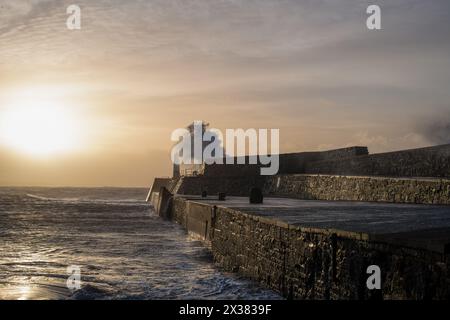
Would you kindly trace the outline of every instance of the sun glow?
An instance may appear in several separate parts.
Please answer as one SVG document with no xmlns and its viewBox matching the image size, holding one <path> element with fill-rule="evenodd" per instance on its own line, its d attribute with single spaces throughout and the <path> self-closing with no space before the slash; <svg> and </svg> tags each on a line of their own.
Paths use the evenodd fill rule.
<svg viewBox="0 0 450 320">
<path fill-rule="evenodd" d="M 0 124 L 0 142 L 18 151 L 37 156 L 51 155 L 72 150 L 78 143 L 79 133 L 77 129 L 77 118 L 70 109 L 52 100 L 36 99 L 36 101 L 29 100 L 24 102 L 11 104 L 5 111 L 1 113 Z"/>
</svg>

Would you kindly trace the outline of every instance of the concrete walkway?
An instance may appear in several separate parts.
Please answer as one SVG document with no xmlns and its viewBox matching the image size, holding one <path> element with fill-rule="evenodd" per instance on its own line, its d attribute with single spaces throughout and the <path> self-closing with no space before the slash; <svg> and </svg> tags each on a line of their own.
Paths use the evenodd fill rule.
<svg viewBox="0 0 450 320">
<path fill-rule="evenodd" d="M 326 201 L 304 200 L 285 198 L 265 198 L 263 204 L 249 204 L 248 198 L 242 197 L 228 197 L 226 201 L 218 201 L 216 197 L 203 198 L 196 196 L 182 196 L 193 201 L 230 208 L 249 214 L 253 214 L 282 221 L 295 226 L 329 229 L 336 229 L 345 231 L 365 233 L 377 236 L 371 238 L 399 243 L 410 246 L 426 248 L 441 252 L 448 250 L 450 242 L 450 206 L 379 203 L 340 201 Z"/>
</svg>

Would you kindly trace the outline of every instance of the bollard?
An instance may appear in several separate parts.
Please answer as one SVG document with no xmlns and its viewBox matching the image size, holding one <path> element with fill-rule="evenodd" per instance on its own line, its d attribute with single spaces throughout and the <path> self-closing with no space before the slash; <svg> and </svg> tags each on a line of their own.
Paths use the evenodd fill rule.
<svg viewBox="0 0 450 320">
<path fill-rule="evenodd" d="M 250 204 L 262 204 L 263 202 L 263 197 L 262 190 L 259 188 L 254 187 L 254 188 L 251 189 L 250 194 L 249 200 Z"/>
</svg>

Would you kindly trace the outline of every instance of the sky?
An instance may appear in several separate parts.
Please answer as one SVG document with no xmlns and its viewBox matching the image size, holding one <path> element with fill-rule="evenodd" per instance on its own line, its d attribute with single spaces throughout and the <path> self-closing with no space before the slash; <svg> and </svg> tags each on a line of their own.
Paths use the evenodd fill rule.
<svg viewBox="0 0 450 320">
<path fill-rule="evenodd" d="M 0 186 L 149 186 L 155 176 L 171 175 L 170 150 L 173 143 L 170 139 L 171 132 L 196 120 L 205 120 L 215 128 L 279 128 L 281 152 L 324 150 L 355 145 L 366 145 L 372 153 L 450 143 L 450 2 L 446 0 L 400 0 L 394 1 L 326 0 L 78 0 L 0 0 Z M 381 6 L 381 30 L 368 30 L 366 8 L 370 3 Z M 76 3 L 81 9 L 81 30 L 68 30 L 66 7 Z M 48 149 L 42 136 L 62 148 Z M 24 117 L 17 111 L 29 109 Z M 37 149 L 50 151 L 42 154 L 36 153 Z"/>
</svg>

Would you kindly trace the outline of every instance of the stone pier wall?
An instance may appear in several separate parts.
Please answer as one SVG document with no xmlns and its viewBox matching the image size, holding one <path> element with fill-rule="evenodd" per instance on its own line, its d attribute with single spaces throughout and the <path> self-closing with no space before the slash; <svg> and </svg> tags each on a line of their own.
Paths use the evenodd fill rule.
<svg viewBox="0 0 450 320">
<path fill-rule="evenodd" d="M 249 193 L 252 187 L 257 186 L 262 187 L 264 184 L 265 178 L 261 176 L 256 176 L 226 177 L 216 178 L 218 177 L 197 176 L 199 177 L 181 177 L 182 180 L 178 188 L 174 192 L 178 194 L 191 195 L 200 195 L 204 190 L 210 195 L 216 195 L 220 192 L 224 192 L 228 195 L 241 196 L 248 196 Z"/>
<path fill-rule="evenodd" d="M 367 147 L 354 147 L 318 152 L 302 152 L 279 155 L 279 174 L 314 174 L 337 175 L 368 176 L 409 177 L 435 177 L 450 178 L 450 144 L 429 147 L 374 154 L 369 154 Z M 205 165 L 182 165 L 180 169 L 182 175 L 190 176 L 201 175 L 212 177 L 247 177 L 260 175 L 261 164 L 250 164 L 249 157 L 243 158 L 245 164 L 237 165 L 237 158 L 233 158 L 234 165 L 217 164 Z"/>
<path fill-rule="evenodd" d="M 266 218 L 247 214 L 227 208 L 214 206 L 174 197 L 170 217 L 191 232 L 210 243 L 215 262 L 225 270 L 238 273 L 280 293 L 285 297 L 296 299 L 450 299 L 450 279 L 449 256 L 420 249 L 415 249 L 374 241 L 365 234 L 319 229 L 301 228 Z M 374 264 L 381 268 L 382 282 L 382 290 L 367 290 L 366 281 L 369 276 L 366 272 L 367 267 Z"/>
<path fill-rule="evenodd" d="M 437 146 L 407 150 L 367 155 L 362 155 L 348 158 L 343 161 L 339 159 L 330 159 L 313 162 L 308 162 L 303 173 L 314 174 L 349 175 L 364 175 L 402 177 L 441 177 L 450 178 L 450 144 Z"/>
<path fill-rule="evenodd" d="M 202 176 L 196 177 L 182 177 L 174 193 L 189 195 L 200 195 L 203 190 L 210 195 L 216 195 L 220 192 L 224 192 L 228 195 L 235 196 L 248 196 L 252 187 L 261 187 L 265 196 L 274 196 L 313 200 L 332 200 L 365 201 L 400 203 L 433 204 L 450 204 L 450 179 L 403 178 L 381 177 L 318 175 L 302 175 L 287 174 L 287 175 L 226 178 L 215 178 Z"/>
<path fill-rule="evenodd" d="M 377 177 L 345 176 L 323 175 L 281 175 L 277 176 L 271 176 L 266 178 L 263 192 L 269 196 L 279 196 L 313 200 L 340 200 L 403 203 L 430 204 L 450 204 L 450 179 L 424 179 Z"/>
</svg>

